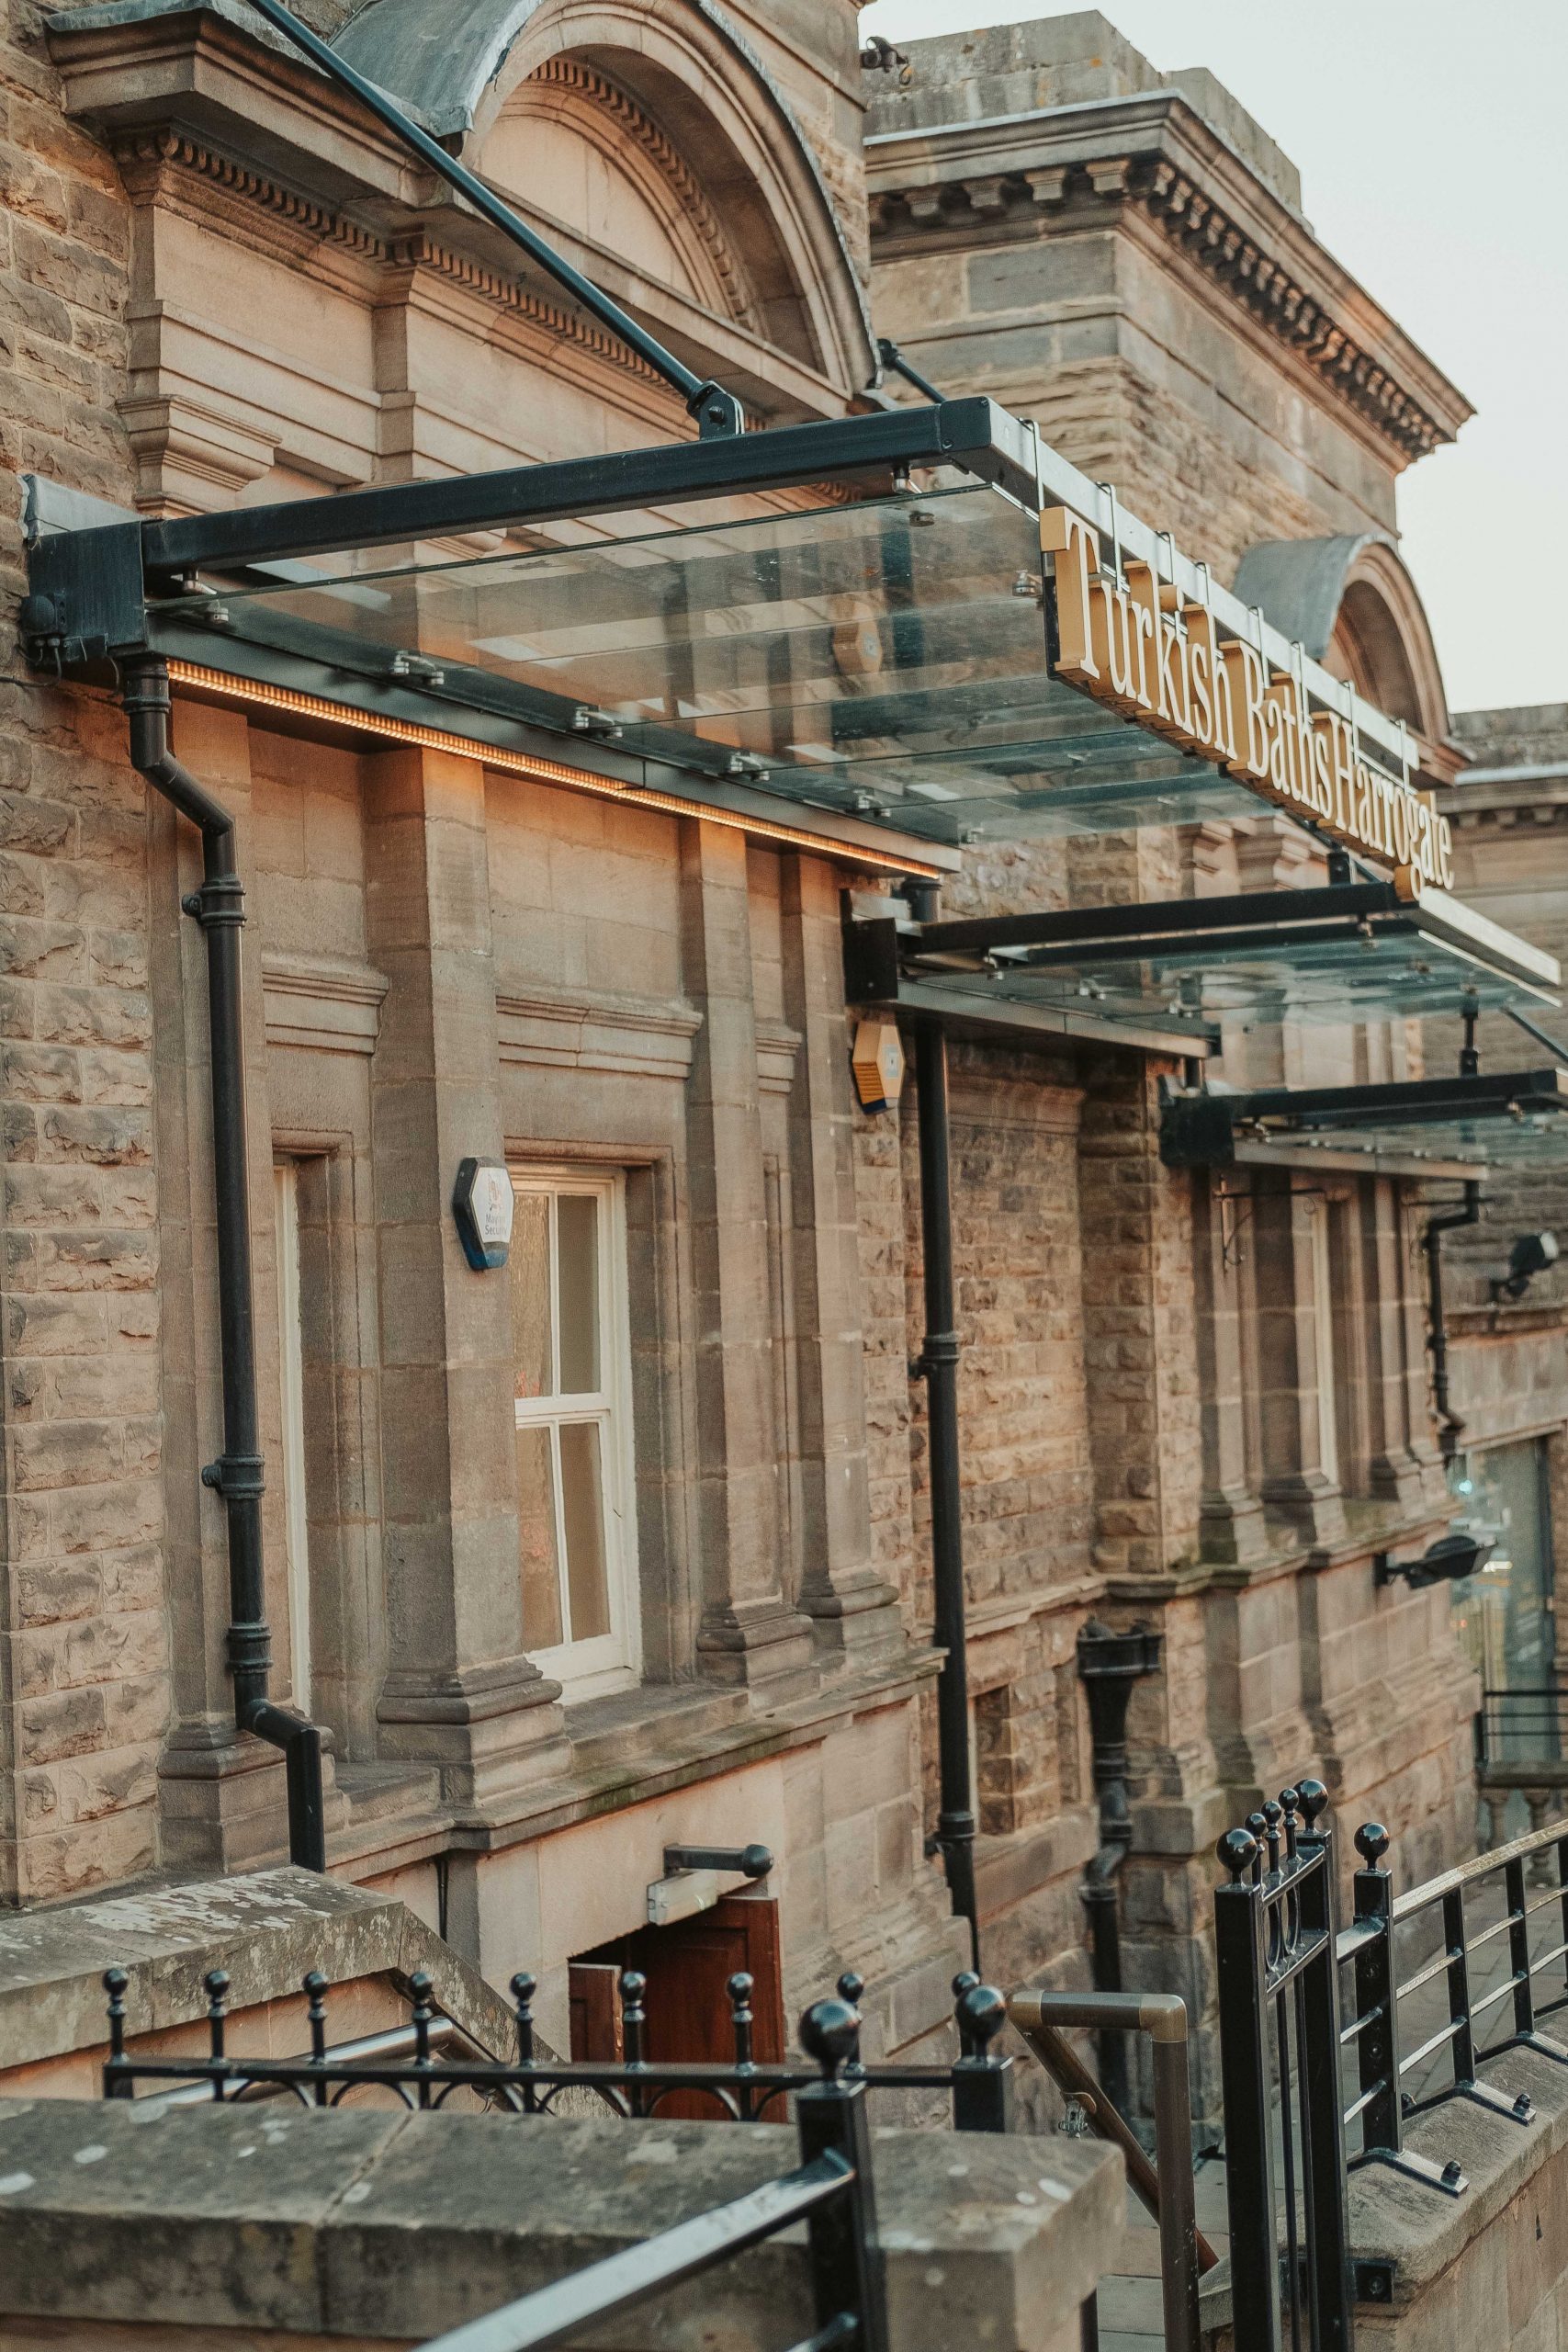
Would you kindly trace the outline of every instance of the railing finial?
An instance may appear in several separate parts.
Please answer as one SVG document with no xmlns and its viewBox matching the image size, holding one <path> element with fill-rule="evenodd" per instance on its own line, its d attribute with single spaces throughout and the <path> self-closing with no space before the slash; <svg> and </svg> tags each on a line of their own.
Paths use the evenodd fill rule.
<svg viewBox="0 0 1568 2352">
<path fill-rule="evenodd" d="M 534 2030 L 532 2004 L 536 1989 L 536 1979 L 526 1972 L 518 1972 L 509 1980 L 513 2000 L 519 2065 L 527 2066 L 534 2062 Z"/>
<path fill-rule="evenodd" d="M 1386 1827 L 1375 1822 L 1369 1822 L 1359 1826 L 1354 1833 L 1353 1843 L 1366 1868 L 1371 1870 L 1378 1868 L 1391 1843 L 1390 1834 Z"/>
<path fill-rule="evenodd" d="M 130 1983 L 129 1973 L 122 1968 L 114 1965 L 103 1973 L 102 1984 L 109 1997 L 107 2010 L 109 2033 L 109 2061 L 117 2064 L 123 2061 L 125 2054 L 126 2006 L 124 1997 Z"/>
<path fill-rule="evenodd" d="M 803 2014 L 798 2030 L 802 2046 L 819 2066 L 826 2082 L 838 2081 L 845 2068 L 858 2058 L 861 2020 L 857 2010 L 845 2001 L 829 1998 L 814 2004 Z"/>
<path fill-rule="evenodd" d="M 963 1990 L 956 2004 L 955 2018 L 963 2058 L 985 2061 L 988 2058 L 989 2049 L 1007 2019 L 1007 1999 L 998 1989 L 975 1982 Z"/>
<path fill-rule="evenodd" d="M 1233 1883 L 1240 1884 L 1247 1876 L 1258 1849 L 1256 1838 L 1246 1828 L 1236 1827 L 1226 1832 L 1218 1843 L 1217 1858 L 1229 1872 Z"/>
<path fill-rule="evenodd" d="M 1322 1781 L 1314 1778 L 1305 1778 L 1297 1784 L 1302 1809 L 1310 1830 L 1315 1830 L 1315 1825 L 1327 1807 L 1329 1800 L 1327 1790 Z"/>
</svg>

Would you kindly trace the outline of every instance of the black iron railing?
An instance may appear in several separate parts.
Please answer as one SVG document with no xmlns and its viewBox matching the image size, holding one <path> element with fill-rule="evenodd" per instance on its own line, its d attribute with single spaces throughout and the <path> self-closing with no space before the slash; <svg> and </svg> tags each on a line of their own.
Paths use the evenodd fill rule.
<svg viewBox="0 0 1568 2352">
<path fill-rule="evenodd" d="M 1406 2121 L 1462 2098 L 1522 2125 L 1534 2120 L 1534 2102 L 1483 2079 L 1482 2070 L 1504 2052 L 1525 2049 L 1568 2066 L 1568 2049 L 1542 2028 L 1568 2007 L 1568 1822 L 1540 1830 L 1398 1895 L 1385 1861 L 1390 1834 L 1375 1822 L 1356 1831 L 1352 1922 L 1337 1928 L 1334 1862 L 1322 1784 L 1308 1780 L 1220 1841 L 1231 1883 L 1216 1891 L 1216 1927 L 1232 2267 L 1237 2344 L 1279 2352 L 1287 2323 L 1291 2346 L 1323 2352 L 1348 2346 L 1353 2301 L 1390 2302 L 1393 2270 L 1386 2260 L 1351 2261 L 1345 2225 L 1347 2177 L 1359 2165 L 1384 2164 L 1445 2196 L 1462 2197 L 1469 2186 L 1461 2165 L 1406 2147 Z M 1545 1892 L 1531 1887 L 1531 1871 L 1544 1864 L 1553 1876 Z"/>
<path fill-rule="evenodd" d="M 307 2106 L 335 2107 L 359 2093 L 383 2093 L 412 2109 L 440 2109 L 455 2101 L 522 2115 L 551 2115 L 568 2093 L 622 2119 L 651 2118 L 680 2100 L 717 2120 L 783 2122 L 789 2101 L 819 2083 L 818 2065 L 761 2064 L 753 2059 L 752 1978 L 739 1972 L 727 1984 L 734 2063 L 649 2061 L 645 1978 L 624 1972 L 619 1982 L 622 2058 L 613 2063 L 561 2059 L 537 2051 L 533 2009 L 536 1980 L 523 1973 L 512 1979 L 516 2056 L 505 2061 L 479 2053 L 434 2007 L 433 1980 L 422 1973 L 410 1977 L 411 2012 L 409 2028 L 335 2048 L 329 2041 L 328 1982 L 318 1971 L 304 1977 L 310 2052 L 281 2060 L 229 2052 L 229 1978 L 221 1970 L 208 1973 L 207 2052 L 152 2055 L 126 2049 L 128 1973 L 113 1967 L 106 1973 L 109 2048 L 103 2070 L 104 2096 L 127 2099 L 142 2090 L 183 2100 L 194 2092 L 220 2102 L 283 2095 Z M 1008 2016 L 1004 1996 L 967 1972 L 953 1979 L 954 2021 L 961 2054 L 952 2064 L 861 2064 L 856 2004 L 865 1987 L 852 1973 L 839 1979 L 838 2005 L 856 2019 L 855 2049 L 844 2062 L 846 2075 L 870 2090 L 946 2093 L 954 2129 L 1006 2132 L 1013 2109 L 1013 2061 L 994 2047 Z"/>
<path fill-rule="evenodd" d="M 1402 2145 L 1402 2121 L 1459 2096 L 1523 2123 L 1533 2120 L 1533 2102 L 1480 2079 L 1480 2069 L 1505 2051 L 1526 2048 L 1568 2066 L 1568 2048 L 1542 2030 L 1542 2021 L 1568 2008 L 1568 1827 L 1562 1824 L 1519 1839 L 1397 1896 L 1383 1860 L 1390 1839 L 1382 1826 L 1370 1823 L 1355 1834 L 1362 1866 L 1355 1875 L 1355 1921 L 1340 1939 L 1340 1958 L 1353 1963 L 1357 1999 L 1344 2039 L 1357 2052 L 1361 2091 L 1347 2110 L 1347 2124 L 1359 2120 L 1362 2143 L 1349 2162 L 1387 2162 L 1452 2194 L 1462 2193 L 1465 2178 L 1458 2165 L 1437 2166 Z M 1543 1893 L 1529 1887 L 1531 1866 L 1542 1859 L 1554 1869 L 1555 1883 Z M 1402 1975 L 1396 1948 L 1402 1939 L 1404 1952 L 1422 1954 L 1420 1964 Z M 1548 1920 L 1544 1941 L 1532 1923 Z"/>
<path fill-rule="evenodd" d="M 1292 2352 L 1348 2352 L 1352 2328 L 1344 2135 L 1338 2066 L 1339 2028 L 1333 1853 L 1323 1784 L 1309 1780 L 1222 1839 L 1218 1852 L 1231 1877 L 1214 1896 L 1235 2341 L 1251 2352 L 1280 2352 L 1282 2314 L 1288 2318 Z"/>
<path fill-rule="evenodd" d="M 1481 1705 L 1473 1718 L 1476 1764 L 1483 1773 L 1509 1769 L 1556 1765 L 1568 1771 L 1565 1752 L 1568 1741 L 1568 1689 L 1555 1683 L 1539 1687 L 1483 1690 Z"/>
</svg>

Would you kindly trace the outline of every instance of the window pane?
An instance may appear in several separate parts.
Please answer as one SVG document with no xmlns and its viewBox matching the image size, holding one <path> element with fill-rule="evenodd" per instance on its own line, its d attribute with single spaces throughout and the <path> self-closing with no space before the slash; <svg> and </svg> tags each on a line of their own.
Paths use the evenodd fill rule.
<svg viewBox="0 0 1568 2352">
<path fill-rule="evenodd" d="M 552 1334 L 549 1268 L 549 1197 L 542 1192 L 517 1192 L 513 1232 L 509 1256 L 516 1373 L 516 1396 L 521 1398 L 534 1398 L 552 1393 Z"/>
<path fill-rule="evenodd" d="M 564 1424 L 559 1430 L 563 1511 L 566 1536 L 571 1639 L 581 1642 L 611 1631 L 605 1555 L 600 1425 L 595 1423 Z"/>
<path fill-rule="evenodd" d="M 555 1647 L 562 1638 L 555 1495 L 550 1430 L 537 1427 L 519 1429 L 516 1432 L 519 1523 L 525 1646 L 530 1650 Z"/>
<path fill-rule="evenodd" d="M 562 1395 L 597 1394 L 601 1386 L 599 1333 L 598 1200 L 591 1195 L 562 1193 L 558 1200 L 558 1306 L 560 1320 L 560 1381 Z"/>
</svg>

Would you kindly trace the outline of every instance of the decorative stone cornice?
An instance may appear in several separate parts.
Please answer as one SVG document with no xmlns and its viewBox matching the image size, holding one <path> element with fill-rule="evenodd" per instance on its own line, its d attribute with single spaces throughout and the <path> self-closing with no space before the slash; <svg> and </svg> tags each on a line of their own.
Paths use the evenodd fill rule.
<svg viewBox="0 0 1568 2352">
<path fill-rule="evenodd" d="M 116 141 L 115 155 L 130 193 L 144 201 L 172 194 L 170 175 L 182 175 L 239 198 L 319 243 L 336 245 L 373 266 L 389 270 L 425 269 L 536 326 L 554 341 L 575 345 L 597 365 L 611 366 L 654 386 L 661 382 L 654 371 L 616 339 L 585 320 L 557 308 L 508 273 L 490 268 L 473 256 L 455 251 L 421 227 L 403 236 L 382 237 L 344 213 L 186 134 L 164 129 Z"/>
<path fill-rule="evenodd" d="M 1086 222 L 1098 207 L 1130 214 L 1254 320 L 1409 459 L 1450 440 L 1472 412 L 1470 404 L 1242 159 L 1178 93 L 1167 91 L 1124 99 L 1042 109 L 1030 115 L 878 135 L 867 141 L 874 258 L 895 259 L 938 241 L 944 249 L 1033 238 Z"/>
</svg>

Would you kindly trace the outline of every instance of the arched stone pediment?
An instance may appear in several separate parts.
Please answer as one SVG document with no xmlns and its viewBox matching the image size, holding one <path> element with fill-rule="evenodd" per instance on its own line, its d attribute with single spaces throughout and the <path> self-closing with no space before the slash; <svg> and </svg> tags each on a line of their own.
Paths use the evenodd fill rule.
<svg viewBox="0 0 1568 2352">
<path fill-rule="evenodd" d="M 875 349 L 862 288 L 822 172 L 787 99 L 716 0 L 367 0 L 333 43 L 349 62 L 418 111 L 423 121 L 488 178 L 718 315 L 728 317 L 849 390 L 874 378 Z"/>
<path fill-rule="evenodd" d="M 1392 539 L 1381 532 L 1259 544 L 1244 555 L 1233 591 L 1247 605 L 1259 607 L 1271 623 L 1336 676 L 1350 683 L 1364 698 L 1406 724 L 1421 741 L 1424 768 L 1449 782 L 1461 763 L 1450 740 L 1450 720 L 1441 673 L 1430 626 L 1413 580 Z"/>
</svg>

